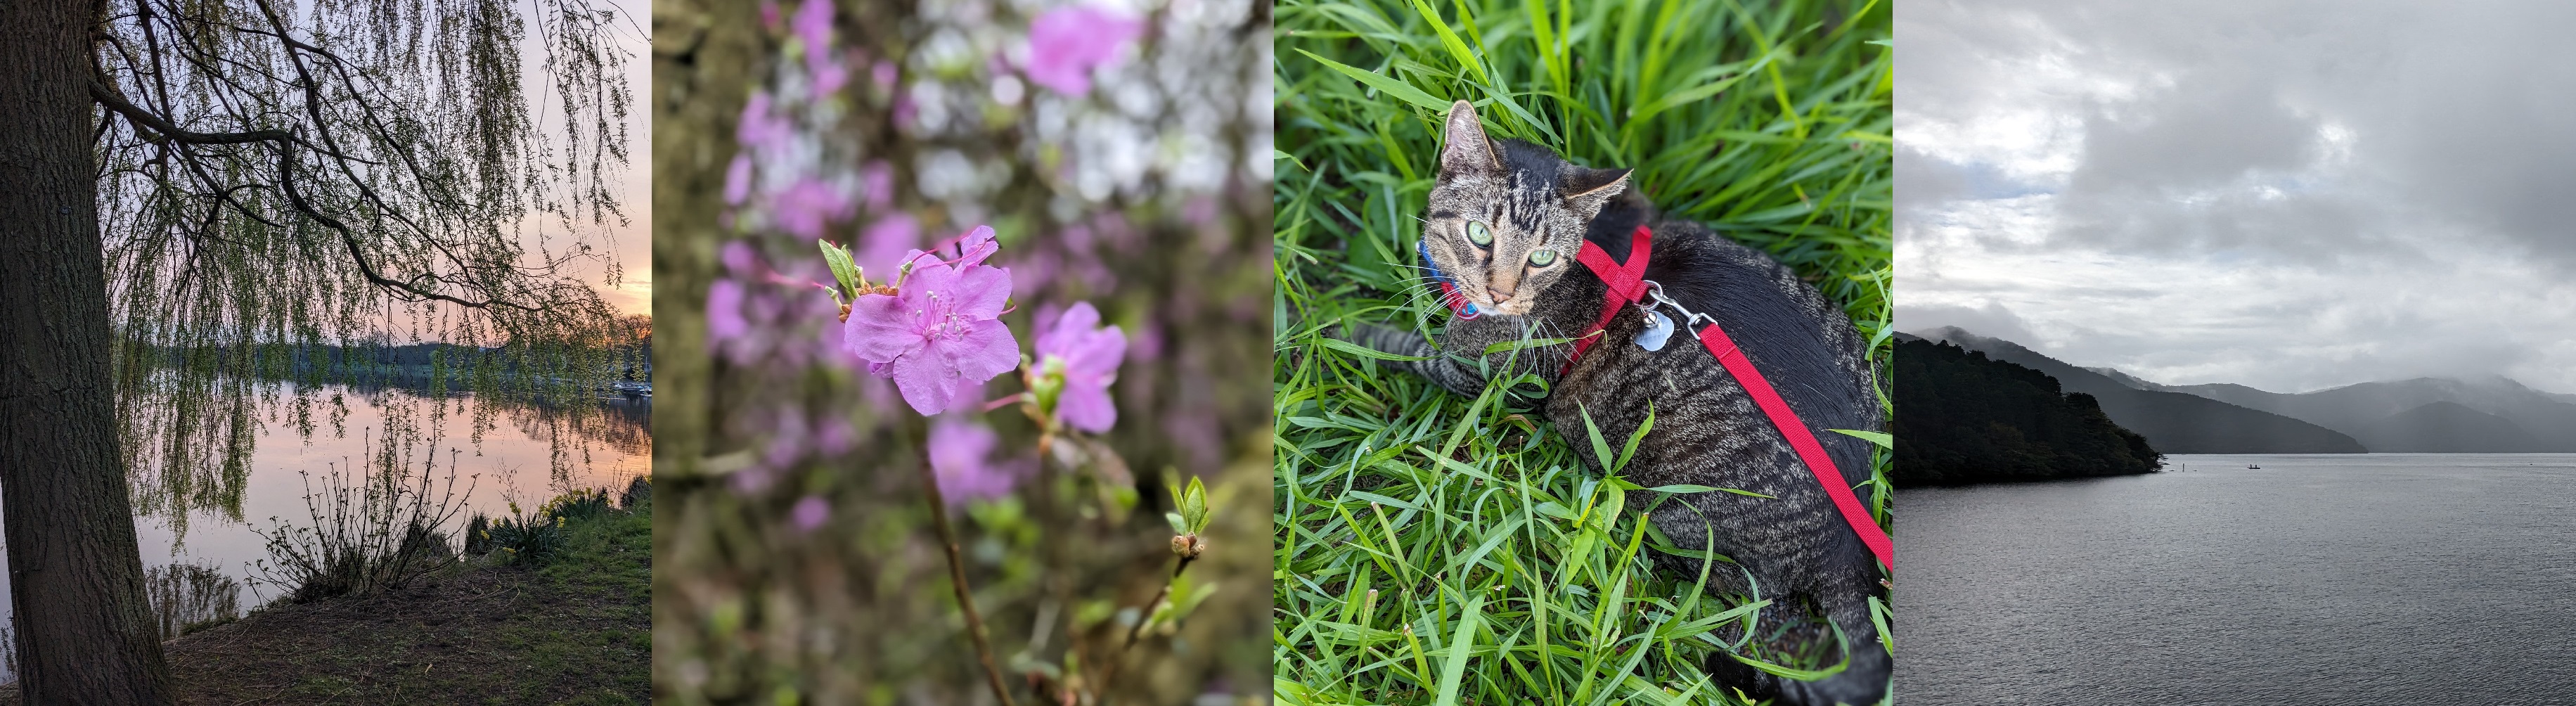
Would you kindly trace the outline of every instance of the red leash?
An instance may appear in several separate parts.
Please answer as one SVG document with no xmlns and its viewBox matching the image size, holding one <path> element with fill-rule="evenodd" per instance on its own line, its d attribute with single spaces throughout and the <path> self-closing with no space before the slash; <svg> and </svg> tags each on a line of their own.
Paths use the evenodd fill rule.
<svg viewBox="0 0 2576 706">
<path fill-rule="evenodd" d="M 1830 496 L 1842 516 L 1883 565 L 1892 571 L 1892 540 L 1872 518 L 1815 436 L 1713 318 L 1692 314 L 1693 318 L 1709 318 L 1709 324 L 1698 331 L 1697 339 L 1741 385 L 1783 435 Z M 1631 252 L 1625 264 L 1612 259 L 1608 253 L 1587 240 L 1576 258 L 1608 285 L 1603 311 L 1597 322 L 1575 342 L 1576 350 L 1564 367 L 1569 373 L 1575 361 L 1596 342 L 1610 321 L 1626 305 L 1642 301 L 1649 294 L 1651 283 L 1643 278 L 1651 249 L 1651 230 L 1642 224 L 1633 232 Z"/>
</svg>

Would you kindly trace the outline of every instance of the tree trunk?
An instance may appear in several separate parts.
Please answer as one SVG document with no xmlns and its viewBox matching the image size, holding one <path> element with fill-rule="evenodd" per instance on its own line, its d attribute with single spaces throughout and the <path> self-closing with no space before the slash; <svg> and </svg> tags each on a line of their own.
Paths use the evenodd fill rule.
<svg viewBox="0 0 2576 706">
<path fill-rule="evenodd" d="M 99 14 L 90 0 L 11 0 L 0 3 L 0 101 L 0 241 L 0 515 L 4 515 L 23 704 L 169 704 L 173 697 L 157 631 L 149 613 L 118 439 L 110 367 L 110 331 L 92 147 L 91 26 Z"/>
</svg>

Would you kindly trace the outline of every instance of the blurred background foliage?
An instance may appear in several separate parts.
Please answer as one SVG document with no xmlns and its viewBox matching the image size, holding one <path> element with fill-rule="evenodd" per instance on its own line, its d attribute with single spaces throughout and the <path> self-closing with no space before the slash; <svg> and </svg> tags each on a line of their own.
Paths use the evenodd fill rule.
<svg viewBox="0 0 2576 706">
<path fill-rule="evenodd" d="M 1117 426 L 1096 438 L 1127 473 L 1036 471 L 1035 427 L 1011 409 L 973 416 L 999 435 L 988 465 L 1017 479 L 1014 491 L 954 512 L 971 585 L 1018 703 L 1043 703 L 1026 674 L 1060 680 L 1108 658 L 1172 569 L 1166 478 L 1196 474 L 1208 482 L 1215 523 L 1185 588 L 1208 597 L 1178 626 L 1148 624 L 1110 699 L 1124 703 L 1234 703 L 1268 693 L 1268 600 L 1263 585 L 1268 391 L 1251 372 L 1262 368 L 1271 286 L 1265 225 L 1270 219 L 1269 2 L 1142 0 L 1085 4 L 1073 33 L 1032 40 L 1031 25 L 1066 4 L 977 0 L 657 0 L 654 7 L 654 275 L 657 336 L 655 700 L 670 703 L 992 703 L 964 630 L 920 487 L 929 420 L 844 354 L 817 239 L 845 245 L 878 282 L 901 253 L 990 223 L 1003 243 L 991 264 L 1012 269 L 1015 310 L 1003 316 L 1027 351 L 1040 321 L 1076 301 L 1091 301 L 1129 340 L 1116 385 Z M 1069 41 L 1096 55 L 1069 69 L 1032 44 Z M 989 382 L 981 400 L 1020 393 L 1015 375 Z"/>
<path fill-rule="evenodd" d="M 1278 60 L 1274 340 L 1276 694 L 1283 703 L 1741 703 L 1705 679 L 1700 660 L 1721 647 L 1797 669 L 1828 668 L 1835 660 L 1731 642 L 1723 624 L 1747 614 L 1730 600 L 1705 600 L 1693 576 L 1658 569 L 1641 512 L 1662 498 L 1585 471 L 1576 455 L 1593 453 L 1583 431 L 1554 429 L 1535 405 L 1493 390 L 1469 400 L 1333 347 L 1322 334 L 1340 320 L 1384 321 L 1434 335 L 1448 313 L 1415 278 L 1418 217 L 1434 180 L 1444 115 L 1452 100 L 1473 101 L 1492 137 L 1531 140 L 1587 167 L 1634 167 L 1630 183 L 1669 216 L 1690 219 L 1785 262 L 1838 304 L 1868 340 L 1884 400 L 1890 339 L 1892 9 L 1877 0 L 1281 0 Z M 1875 494 L 1880 522 L 1888 522 L 1885 454 L 1869 473 L 1845 472 Z"/>
</svg>

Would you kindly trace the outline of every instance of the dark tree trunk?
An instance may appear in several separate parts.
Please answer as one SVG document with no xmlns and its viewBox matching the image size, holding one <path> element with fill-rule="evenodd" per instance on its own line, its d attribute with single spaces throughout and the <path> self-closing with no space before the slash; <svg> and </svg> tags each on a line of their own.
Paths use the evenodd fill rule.
<svg viewBox="0 0 2576 706">
<path fill-rule="evenodd" d="M 109 355 L 110 335 L 92 148 L 90 28 L 99 13 L 90 0 L 10 0 L 0 3 L 0 515 L 5 515 L 8 566 L 24 704 L 167 704 L 173 701 L 161 646 L 148 609 L 124 471 L 120 464 Z"/>
</svg>

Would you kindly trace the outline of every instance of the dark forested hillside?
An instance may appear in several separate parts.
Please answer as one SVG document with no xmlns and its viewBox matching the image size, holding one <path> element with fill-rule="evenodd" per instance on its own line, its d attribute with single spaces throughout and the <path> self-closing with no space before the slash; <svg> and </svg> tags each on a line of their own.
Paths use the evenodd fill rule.
<svg viewBox="0 0 2576 706">
<path fill-rule="evenodd" d="M 2059 382 L 2044 373 L 1954 346 L 1901 335 L 1894 358 L 1896 406 L 1894 482 L 1903 487 L 2153 473 L 2162 457 L 2142 437 L 2114 424 L 2091 394 L 2062 392 Z"/>
<path fill-rule="evenodd" d="M 1981 336 L 1951 326 L 1925 332 L 1924 338 L 1949 343 L 2038 371 L 2057 380 L 2065 390 L 2096 396 L 2103 411 L 2120 426 L 2146 437 L 2160 451 L 2179 454 L 2364 453 L 2364 446 L 2346 434 L 2288 416 L 2235 405 L 2191 394 L 2138 388 L 2098 372 L 2056 360 L 2014 342 Z"/>
</svg>

